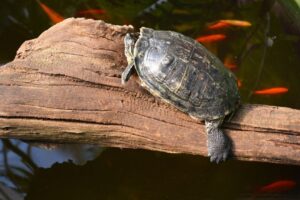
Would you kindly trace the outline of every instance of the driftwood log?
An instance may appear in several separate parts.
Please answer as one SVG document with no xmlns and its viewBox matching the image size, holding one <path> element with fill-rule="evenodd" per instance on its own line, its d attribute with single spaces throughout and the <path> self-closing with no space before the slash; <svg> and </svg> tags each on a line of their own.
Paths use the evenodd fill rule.
<svg viewBox="0 0 300 200">
<path fill-rule="evenodd" d="M 137 76 L 133 77 L 125 86 L 121 86 L 120 75 L 127 64 L 124 54 L 123 38 L 126 33 L 134 31 L 131 26 L 115 26 L 99 21 L 80 19 L 67 19 L 41 34 L 38 38 L 25 42 L 18 51 L 15 60 L 0 68 L 0 137 L 63 143 L 86 143 L 125 148 L 139 148 L 174 153 L 181 153 L 207 155 L 206 136 L 203 123 L 194 119 L 159 100 L 151 95 L 139 85 Z M 300 165 L 300 111 L 290 108 L 262 105 L 243 105 L 235 115 L 230 122 L 224 123 L 223 127 L 234 143 L 233 153 L 235 158 L 242 160 L 259 161 Z"/>
</svg>

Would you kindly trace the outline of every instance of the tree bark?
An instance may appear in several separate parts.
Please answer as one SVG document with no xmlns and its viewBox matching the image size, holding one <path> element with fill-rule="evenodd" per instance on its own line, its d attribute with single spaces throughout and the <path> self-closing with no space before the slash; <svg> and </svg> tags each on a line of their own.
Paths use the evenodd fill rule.
<svg viewBox="0 0 300 200">
<path fill-rule="evenodd" d="M 207 155 L 206 136 L 203 122 L 195 120 L 153 96 L 140 86 L 137 76 L 132 77 L 125 86 L 121 85 L 120 76 L 127 64 L 124 54 L 123 39 L 126 33 L 134 31 L 131 26 L 120 26 L 112 25 L 99 21 L 70 18 L 50 28 L 35 39 L 25 42 L 18 51 L 15 60 L 0 68 L 0 137 L 63 143 L 86 143 L 125 148 L 139 148 L 174 153 L 181 153 Z M 300 111 L 291 108 L 261 105 L 242 105 L 230 122 L 225 122 L 222 127 L 234 142 L 233 157 L 242 160 L 270 162 L 300 165 Z"/>
</svg>

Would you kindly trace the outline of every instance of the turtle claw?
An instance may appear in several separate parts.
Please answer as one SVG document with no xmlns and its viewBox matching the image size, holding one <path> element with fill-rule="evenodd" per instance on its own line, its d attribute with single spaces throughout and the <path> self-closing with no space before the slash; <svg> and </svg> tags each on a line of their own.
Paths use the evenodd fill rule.
<svg viewBox="0 0 300 200">
<path fill-rule="evenodd" d="M 228 157 L 230 149 L 229 148 L 227 152 L 226 150 L 223 154 L 223 156 L 222 160 L 225 161 Z"/>
<path fill-rule="evenodd" d="M 219 163 L 226 160 L 227 159 L 229 154 L 230 148 L 226 147 L 228 148 L 223 149 L 219 148 L 209 148 L 209 152 L 208 155 L 210 158 L 210 162 L 214 162 L 218 164 Z"/>
<path fill-rule="evenodd" d="M 219 163 L 223 161 L 224 162 L 228 158 L 230 151 L 230 146 L 231 146 L 229 141 L 227 140 L 225 141 L 221 140 L 224 141 L 220 144 L 221 143 L 214 143 L 215 141 L 214 142 L 208 141 L 208 155 L 210 158 L 210 162 L 214 162 L 218 164 Z"/>
<path fill-rule="evenodd" d="M 210 156 L 210 162 L 215 162 L 216 156 Z"/>
<path fill-rule="evenodd" d="M 211 156 L 210 158 L 210 162 L 216 162 L 214 163 L 219 164 L 220 162 L 221 160 L 222 162 L 222 158 L 217 156 Z"/>
</svg>

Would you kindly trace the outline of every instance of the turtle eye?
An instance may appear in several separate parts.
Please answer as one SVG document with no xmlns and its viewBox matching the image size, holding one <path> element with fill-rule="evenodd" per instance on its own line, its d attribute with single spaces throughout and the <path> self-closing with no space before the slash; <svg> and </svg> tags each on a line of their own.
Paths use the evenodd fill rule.
<svg viewBox="0 0 300 200">
<path fill-rule="evenodd" d="M 167 65 L 171 64 L 174 59 L 174 57 L 172 56 L 166 56 L 162 59 L 162 63 L 163 65 Z"/>
</svg>

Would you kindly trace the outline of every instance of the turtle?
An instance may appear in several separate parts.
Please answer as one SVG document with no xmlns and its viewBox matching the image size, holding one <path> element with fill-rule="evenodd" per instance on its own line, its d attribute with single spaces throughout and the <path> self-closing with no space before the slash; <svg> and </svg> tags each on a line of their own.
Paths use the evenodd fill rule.
<svg viewBox="0 0 300 200">
<path fill-rule="evenodd" d="M 220 60 L 197 41 L 178 32 L 162 30 L 155 30 L 150 28 L 142 27 L 139 32 L 133 33 L 127 33 L 124 38 L 125 50 L 128 65 L 123 72 L 121 76 L 122 85 L 126 83 L 134 72 L 136 71 L 143 87 L 152 94 L 161 98 L 166 102 L 174 106 L 178 109 L 194 118 L 204 121 L 207 134 L 207 140 L 208 154 L 210 161 L 218 163 L 227 159 L 231 152 L 231 142 L 228 136 L 220 128 L 226 116 L 232 114 L 237 109 L 240 104 L 240 96 L 238 90 L 236 78 L 233 73 L 226 69 Z"/>
</svg>

